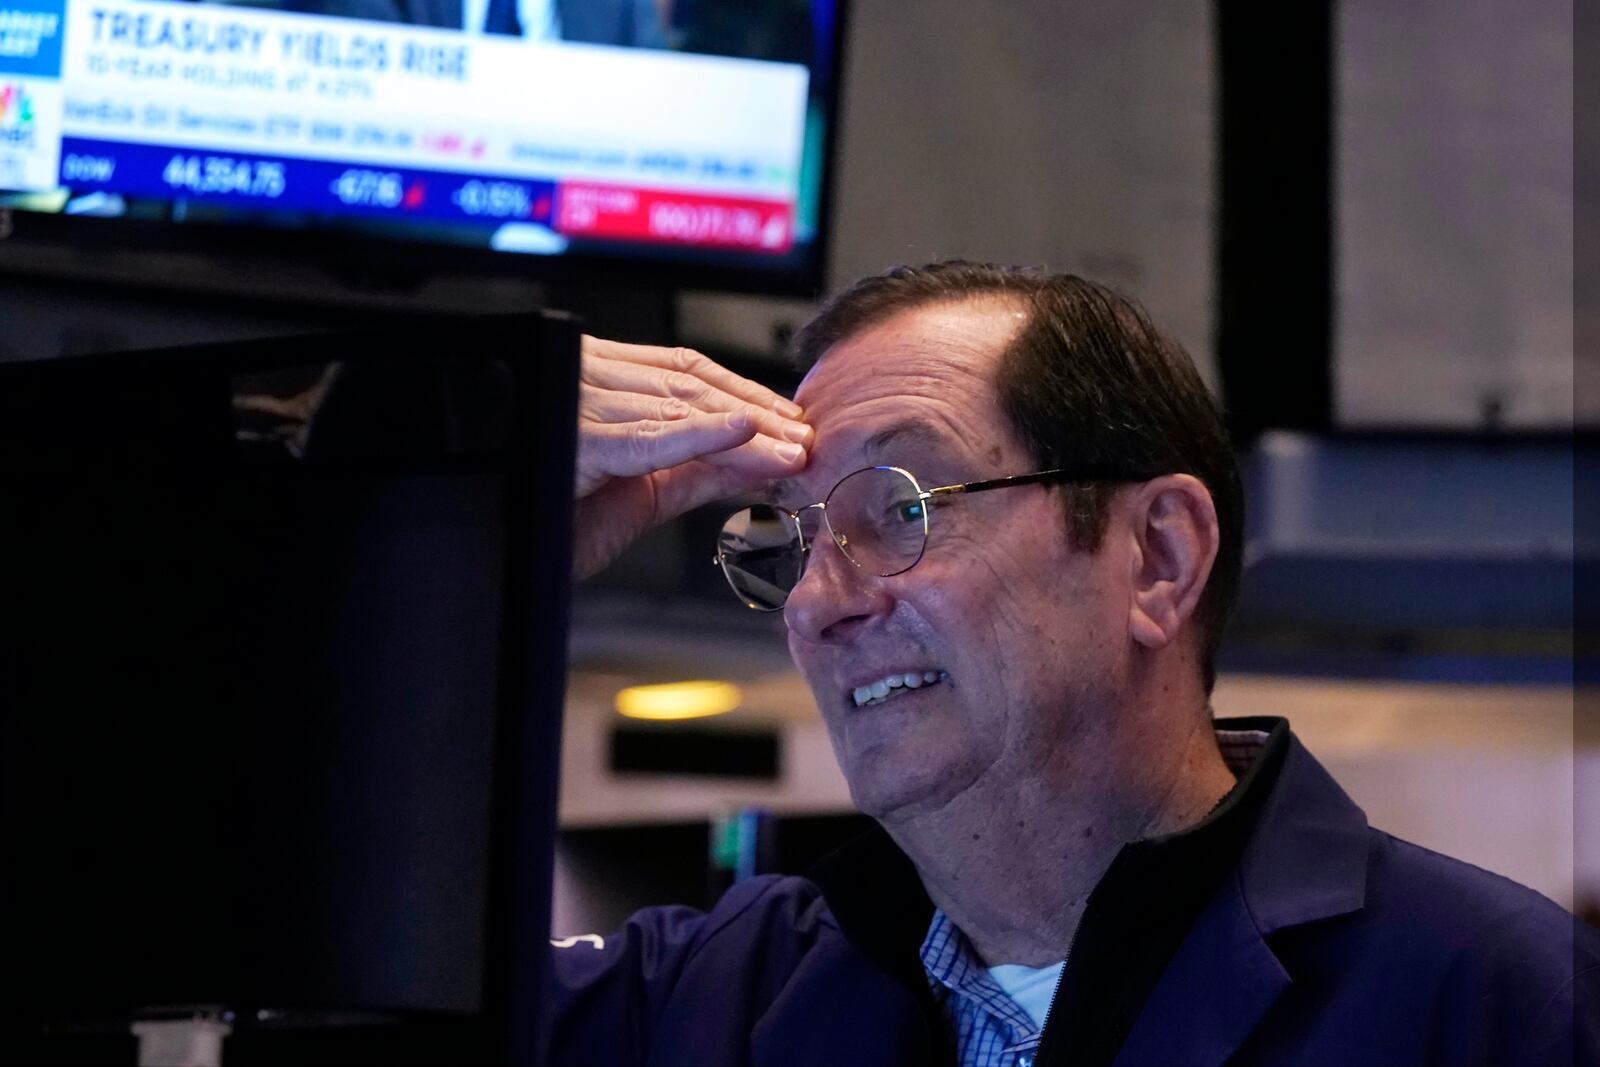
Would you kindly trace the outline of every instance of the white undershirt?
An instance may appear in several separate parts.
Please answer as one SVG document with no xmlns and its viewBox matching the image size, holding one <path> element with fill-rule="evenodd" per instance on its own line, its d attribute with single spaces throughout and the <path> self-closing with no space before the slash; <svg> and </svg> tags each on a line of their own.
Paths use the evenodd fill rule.
<svg viewBox="0 0 1600 1067">
<path fill-rule="evenodd" d="M 555 0 L 517 0 L 518 20 L 523 29 L 523 38 L 533 40 L 560 40 L 560 19 Z M 469 33 L 482 34 L 488 10 L 489 0 L 463 0 L 463 29 Z"/>
<path fill-rule="evenodd" d="M 1037 1029 L 1042 1029 L 1064 966 L 1064 961 L 1041 968 L 1033 968 L 1020 965 L 1000 965 L 988 968 L 989 974 L 1001 988 L 1033 1021 Z"/>
</svg>

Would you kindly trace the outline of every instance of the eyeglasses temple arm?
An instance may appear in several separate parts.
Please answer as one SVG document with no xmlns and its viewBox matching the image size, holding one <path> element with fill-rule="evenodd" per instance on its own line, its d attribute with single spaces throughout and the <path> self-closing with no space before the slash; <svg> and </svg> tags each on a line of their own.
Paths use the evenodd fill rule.
<svg viewBox="0 0 1600 1067">
<path fill-rule="evenodd" d="M 979 492 L 1012 486 L 1049 482 L 1056 483 L 1075 482 L 1130 481 L 1145 479 L 1133 477 L 1106 464 L 1093 464 L 1072 468 L 1061 468 L 996 479 L 985 480 L 935 488 L 927 491 L 929 496 L 946 494 Z"/>
</svg>

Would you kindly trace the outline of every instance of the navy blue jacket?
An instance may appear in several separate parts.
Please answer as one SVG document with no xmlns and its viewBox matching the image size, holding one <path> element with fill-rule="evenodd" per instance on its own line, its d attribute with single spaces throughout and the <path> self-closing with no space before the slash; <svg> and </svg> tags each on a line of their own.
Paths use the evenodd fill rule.
<svg viewBox="0 0 1600 1067">
<path fill-rule="evenodd" d="M 1116 1064 L 1600 1064 L 1600 935 L 1530 889 L 1369 828 L 1363 813 L 1292 736 L 1284 761 L 1236 869 L 1223 880 L 1152 990 L 1115 1060 Z M 600 947 L 584 941 L 556 951 L 550 1064 L 919 1064 L 953 1062 L 952 1048 L 917 955 L 932 909 L 909 862 L 881 832 L 845 849 L 806 879 L 767 877 L 736 885 L 706 914 L 683 908 L 646 909 Z"/>
</svg>

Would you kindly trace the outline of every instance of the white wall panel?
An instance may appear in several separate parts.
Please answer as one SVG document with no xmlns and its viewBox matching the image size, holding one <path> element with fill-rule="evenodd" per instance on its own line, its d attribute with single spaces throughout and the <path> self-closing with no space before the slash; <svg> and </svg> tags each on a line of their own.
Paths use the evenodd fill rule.
<svg viewBox="0 0 1600 1067">
<path fill-rule="evenodd" d="M 1573 416 L 1573 10 L 1571 0 L 1351 0 L 1336 5 L 1335 174 L 1336 319 L 1335 364 L 1338 417 L 1343 423 L 1468 427 L 1481 425 L 1494 408 L 1505 426 L 1538 427 L 1569 425 Z M 1600 418 L 1600 404 L 1588 403 L 1587 419 Z"/>
<path fill-rule="evenodd" d="M 957 0 L 855 0 L 846 76 L 832 278 L 835 287 L 896 263 L 960 256 L 1071 270 L 1129 291 L 1188 348 L 1212 382 L 1213 47 L 1210 5 L 1166 0 L 1005 0 L 978 4 Z M 685 300 L 685 333 L 764 347 L 774 318 L 803 321 L 808 306 L 702 296 Z"/>
</svg>

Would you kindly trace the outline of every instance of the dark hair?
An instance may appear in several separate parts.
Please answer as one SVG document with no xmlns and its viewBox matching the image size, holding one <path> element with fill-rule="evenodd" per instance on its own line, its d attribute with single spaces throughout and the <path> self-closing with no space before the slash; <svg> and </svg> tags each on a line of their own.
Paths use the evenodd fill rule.
<svg viewBox="0 0 1600 1067">
<path fill-rule="evenodd" d="M 1182 347 L 1156 330 L 1137 302 L 1078 277 L 1032 269 L 954 260 L 920 267 L 898 267 L 859 282 L 831 300 L 793 339 L 791 350 L 801 367 L 809 367 L 834 345 L 907 309 L 986 296 L 1011 298 L 1030 310 L 1029 321 L 1003 354 L 995 385 L 1001 409 L 1042 468 L 1085 462 L 1104 463 L 1138 478 L 1153 472 L 1189 473 L 1205 484 L 1214 499 L 1220 530 L 1219 551 L 1198 608 L 1204 681 L 1208 693 L 1215 682 L 1215 651 L 1237 595 L 1242 557 L 1243 495 L 1235 457 L 1220 410 Z M 1096 552 L 1104 536 L 1113 485 L 1065 486 L 1068 542 L 1078 550 Z"/>
</svg>

